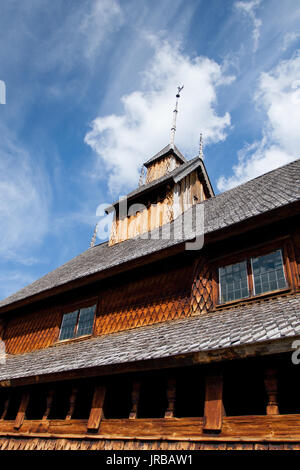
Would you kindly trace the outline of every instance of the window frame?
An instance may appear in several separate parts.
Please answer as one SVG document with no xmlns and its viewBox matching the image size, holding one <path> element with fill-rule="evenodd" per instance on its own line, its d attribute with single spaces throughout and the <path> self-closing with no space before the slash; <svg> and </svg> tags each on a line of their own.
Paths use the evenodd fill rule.
<svg viewBox="0 0 300 470">
<path fill-rule="evenodd" d="M 291 251 L 293 254 L 293 246 L 290 237 L 285 237 L 279 241 L 254 247 L 253 248 L 223 257 L 216 260 L 216 267 L 214 271 L 214 299 L 215 309 L 234 304 L 248 302 L 258 298 L 268 297 L 291 291 L 296 286 L 297 280 L 295 279 L 291 264 L 290 255 Z M 286 282 L 286 287 L 272 291 L 265 292 L 260 294 L 255 294 L 253 271 L 251 267 L 252 263 L 251 259 L 269 254 L 279 250 L 281 250 L 284 274 Z M 244 298 L 234 300 L 221 303 L 220 294 L 221 289 L 219 273 L 219 268 L 238 263 L 246 260 L 247 264 L 247 273 L 249 296 Z"/>
<path fill-rule="evenodd" d="M 235 300 L 231 300 L 226 302 L 222 302 L 222 304 L 224 303 L 237 301 L 238 300 L 242 301 L 243 300 L 249 298 L 250 294 L 249 280 L 248 269 L 248 261 L 249 260 L 245 259 L 234 263 L 221 266 L 218 267 L 218 299 L 221 299 L 222 293 L 222 289 L 220 279 L 220 271 L 222 268 L 226 268 L 228 266 L 234 266 L 241 263 L 245 262 L 246 266 L 247 280 L 247 285 L 248 295 L 244 297 L 239 298 Z"/>
<path fill-rule="evenodd" d="M 285 290 L 289 285 L 288 281 L 284 267 L 283 251 L 282 249 L 279 249 L 275 250 L 265 254 L 266 255 L 260 255 L 256 257 L 253 257 L 253 255 L 250 259 L 251 265 L 251 270 L 253 286 L 253 296 L 256 296 L 266 294 L 269 292 L 273 292 L 278 291 Z M 280 254 L 283 270 L 285 280 L 286 284 L 287 285 L 282 288 L 264 292 L 260 294 L 258 294 L 256 293 L 255 284 L 255 280 L 253 266 L 253 259 L 256 258 L 262 257 L 267 255 L 270 254 L 278 252 L 279 250 Z"/>
<path fill-rule="evenodd" d="M 92 298 L 85 301 L 69 304 L 61 309 L 61 319 L 58 334 L 57 340 L 56 342 L 60 343 L 70 341 L 75 341 L 80 340 L 84 338 L 93 336 L 94 332 L 96 319 L 98 310 L 98 298 Z M 80 314 L 81 309 L 87 308 L 95 306 L 95 310 L 94 315 L 92 329 L 91 333 L 83 335 L 76 336 L 78 329 Z M 75 311 L 79 312 L 77 314 L 76 324 L 74 330 L 74 336 L 70 338 L 60 339 L 61 329 L 63 321 L 64 315 Z"/>
</svg>

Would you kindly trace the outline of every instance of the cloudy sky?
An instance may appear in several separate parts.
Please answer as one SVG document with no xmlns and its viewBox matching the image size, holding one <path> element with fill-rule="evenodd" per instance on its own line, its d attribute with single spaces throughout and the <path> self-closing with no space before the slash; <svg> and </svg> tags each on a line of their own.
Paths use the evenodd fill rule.
<svg viewBox="0 0 300 470">
<path fill-rule="evenodd" d="M 96 209 L 99 204 L 107 203 L 137 186 L 139 170 L 142 163 L 168 143 L 176 86 L 184 84 L 179 106 L 176 144 L 188 159 L 197 155 L 200 131 L 205 137 L 205 163 L 216 193 L 221 192 L 299 157 L 300 141 L 300 4 L 299 0 L 71 0 L 1 0 L 0 31 L 0 85 L 6 84 L 6 104 L 0 104 L 0 297 L 3 298 L 87 249 L 97 220 Z"/>
</svg>

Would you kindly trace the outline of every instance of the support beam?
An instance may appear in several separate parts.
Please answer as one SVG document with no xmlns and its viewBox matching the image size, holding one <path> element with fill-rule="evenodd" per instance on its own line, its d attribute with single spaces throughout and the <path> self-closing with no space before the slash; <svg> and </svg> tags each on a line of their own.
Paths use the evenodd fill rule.
<svg viewBox="0 0 300 470">
<path fill-rule="evenodd" d="M 135 381 L 133 382 L 131 398 L 132 400 L 132 404 L 131 413 L 130 411 L 129 419 L 136 419 L 137 417 L 138 406 L 140 393 L 140 385 L 141 385 L 139 381 Z"/>
<path fill-rule="evenodd" d="M 206 380 L 205 400 L 204 413 L 204 423 L 203 430 L 209 432 L 220 432 L 222 428 L 222 419 L 224 414 L 224 410 L 222 398 L 223 388 L 223 381 L 221 373 L 216 373 L 213 375 L 207 375 Z"/>
<path fill-rule="evenodd" d="M 165 413 L 165 418 L 169 419 L 174 417 L 174 413 L 176 394 L 176 381 L 173 377 L 168 379 L 167 390 L 167 395 L 168 405 L 167 409 Z"/>
<path fill-rule="evenodd" d="M 46 409 L 43 416 L 42 420 L 45 421 L 47 420 L 50 413 L 53 400 L 54 394 L 54 390 L 52 389 L 51 388 L 48 392 L 46 400 Z"/>
<path fill-rule="evenodd" d="M 15 420 L 14 427 L 16 429 L 20 429 L 21 425 L 22 426 L 25 416 L 26 411 L 30 396 L 29 391 L 26 391 L 22 396 L 21 401 L 17 415 Z"/>
<path fill-rule="evenodd" d="M 10 397 L 7 397 L 7 398 L 4 403 L 4 406 L 2 414 L 0 418 L 0 420 L 4 420 L 7 414 L 10 401 Z"/>
<path fill-rule="evenodd" d="M 70 395 L 69 404 L 69 408 L 68 412 L 66 416 L 66 420 L 70 420 L 72 418 L 74 411 L 75 408 L 77 395 L 78 391 L 77 387 L 73 387 Z"/>
<path fill-rule="evenodd" d="M 93 398 L 91 411 L 90 414 L 88 422 L 87 429 L 91 431 L 97 431 L 99 428 L 101 421 L 104 416 L 103 409 L 106 391 L 106 389 L 104 385 L 96 385 Z"/>
<path fill-rule="evenodd" d="M 269 415 L 278 415 L 279 413 L 278 400 L 278 387 L 277 370 L 274 368 L 270 368 L 265 370 L 265 387 L 268 399 L 266 410 L 266 414 Z"/>
</svg>

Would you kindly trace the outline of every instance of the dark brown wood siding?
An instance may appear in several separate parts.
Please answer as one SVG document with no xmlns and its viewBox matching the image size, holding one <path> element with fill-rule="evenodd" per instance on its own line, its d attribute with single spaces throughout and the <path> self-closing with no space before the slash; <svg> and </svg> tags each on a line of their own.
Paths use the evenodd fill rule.
<svg viewBox="0 0 300 470">
<path fill-rule="evenodd" d="M 53 300 L 43 307 L 28 307 L 15 316 L 10 315 L 5 331 L 4 338 L 7 354 L 20 354 L 47 347 L 53 344 L 58 340 L 61 321 L 63 313 L 79 307 L 84 303 L 98 303 L 94 331 L 94 335 L 100 335 L 120 331 L 186 316 L 190 314 L 190 300 L 194 266 L 191 258 L 181 258 L 177 261 L 156 263 L 152 266 L 142 268 L 130 273 L 97 284 L 82 292 L 70 293 L 63 298 Z"/>
</svg>

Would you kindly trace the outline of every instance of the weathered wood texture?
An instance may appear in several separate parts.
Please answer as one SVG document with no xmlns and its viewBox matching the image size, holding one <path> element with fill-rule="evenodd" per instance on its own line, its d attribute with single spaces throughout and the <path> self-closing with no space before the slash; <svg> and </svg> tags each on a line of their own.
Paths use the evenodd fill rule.
<svg viewBox="0 0 300 470">
<path fill-rule="evenodd" d="M 175 157 L 171 155 L 168 155 L 148 166 L 145 182 L 147 184 L 163 176 L 169 172 L 172 171 L 179 166 L 180 166 L 180 162 Z"/>
<path fill-rule="evenodd" d="M 191 257 L 179 262 L 172 258 L 168 265 L 161 262 L 130 272 L 130 277 L 126 274 L 89 286 L 87 291 L 78 290 L 64 295 L 63 302 L 58 298 L 39 306 L 26 307 L 16 315 L 10 314 L 7 318 L 4 335 L 3 336 L 7 353 L 12 354 L 20 354 L 50 346 L 58 340 L 62 314 L 70 309 L 77 308 L 75 303 L 94 296 L 98 305 L 94 334 L 98 335 L 115 332 L 195 314 L 206 313 L 215 307 L 218 303 L 217 265 L 235 262 L 247 255 L 245 243 L 241 238 L 240 244 L 220 244 L 219 248 L 207 253 L 204 248 L 196 257 L 195 264 Z M 299 229 L 294 229 L 287 251 L 290 260 L 289 269 L 295 289 L 300 289 L 299 277 L 300 267 L 300 234 Z M 260 242 L 261 246 L 267 251 L 271 239 L 276 234 L 267 232 L 264 236 L 266 240 L 253 237 L 252 243 Z M 276 246 L 281 246 L 284 241 L 278 241 Z M 256 253 L 256 247 L 250 251 Z M 219 258 L 211 260 L 215 255 Z"/>
<path fill-rule="evenodd" d="M 23 394 L 19 408 L 15 421 L 14 426 L 15 429 L 20 429 L 24 421 L 25 417 L 26 410 L 29 400 L 29 398 L 30 396 L 28 391 Z"/>
<path fill-rule="evenodd" d="M 5 332 L 4 338 L 7 354 L 19 354 L 37 349 L 46 348 L 55 342 L 58 338 L 61 319 L 61 314 L 58 308 L 54 308 L 52 309 L 41 309 L 33 308 L 31 313 L 27 313 L 24 315 L 19 315 L 11 317 L 8 322 Z"/>
<path fill-rule="evenodd" d="M 213 307 L 213 287 L 212 270 L 209 261 L 205 256 L 201 256 L 195 263 L 195 268 L 193 278 L 192 288 L 191 295 L 191 314 L 204 313 L 210 311 Z"/>
<path fill-rule="evenodd" d="M 175 269 L 164 269 L 163 271 L 150 274 L 141 278 L 132 276 L 127 283 L 120 284 L 106 290 L 100 297 L 100 306 L 98 310 L 100 312 L 96 319 L 95 326 L 95 334 L 99 335 L 128 329 L 182 317 L 190 315 L 190 292 L 193 269 L 192 263 L 185 264 Z"/>
<path fill-rule="evenodd" d="M 207 375 L 206 380 L 205 402 L 204 413 L 204 422 L 203 429 L 206 431 L 221 431 L 222 427 L 222 420 L 224 412 L 223 401 L 222 402 L 223 382 L 222 376 L 219 372 L 219 374 Z"/>
<path fill-rule="evenodd" d="M 185 177 L 178 183 L 170 187 L 163 193 L 150 196 L 147 202 L 140 206 L 139 205 L 128 207 L 128 217 L 120 217 L 116 215 L 112 225 L 109 244 L 112 245 L 148 232 L 169 223 L 193 205 L 202 201 L 207 198 L 203 183 L 200 180 L 198 172 L 195 171 Z"/>
<path fill-rule="evenodd" d="M 103 409 L 106 391 L 106 390 L 105 386 L 101 385 L 96 385 L 93 398 L 92 405 L 88 422 L 87 427 L 88 430 L 92 430 L 93 431 L 98 430 L 99 427 L 102 419 L 104 416 Z"/>
<path fill-rule="evenodd" d="M 169 223 L 173 220 L 173 194 L 171 190 L 168 190 L 167 192 L 161 195 L 159 194 L 142 205 L 134 206 L 134 205 L 128 208 L 128 216 L 123 218 L 115 217 L 112 224 L 109 245 L 112 245 L 148 232 Z"/>
<path fill-rule="evenodd" d="M 189 260 L 184 260 L 173 264 L 171 268 L 161 263 L 157 265 L 139 270 L 129 276 L 121 276 L 116 280 L 107 282 L 102 285 L 95 286 L 89 293 L 89 297 L 93 297 L 92 303 L 98 303 L 94 329 L 94 335 L 98 335 L 115 332 L 186 316 L 190 314 L 190 300 L 193 269 L 193 262 Z M 53 344 L 58 340 L 61 321 L 63 313 L 78 308 L 73 296 L 71 302 L 64 301 L 63 305 L 53 305 L 53 308 L 27 308 L 26 312 L 22 313 L 9 319 L 4 335 L 4 339 L 7 353 L 12 354 L 19 354 L 47 347 Z M 81 303 L 85 297 L 81 297 Z"/>
<path fill-rule="evenodd" d="M 201 418 L 165 419 L 109 420 L 103 419 L 97 434 L 86 435 L 87 420 L 51 421 L 44 423 L 37 421 L 25 421 L 20 431 L 13 430 L 13 422 L 1 422 L 0 433 L 0 441 L 2 449 L 18 448 L 17 444 L 25 441 L 28 449 L 35 448 L 37 442 L 43 442 L 46 447 L 52 445 L 56 446 L 58 442 L 63 443 L 62 449 L 67 444 L 66 450 L 72 444 L 85 447 L 87 442 L 91 446 L 102 448 L 109 442 L 110 448 L 116 449 L 124 445 L 124 449 L 142 449 L 146 442 L 150 449 L 173 449 L 176 443 L 178 449 L 197 449 L 222 446 L 229 449 L 239 449 L 246 445 L 255 450 L 255 445 L 259 449 L 271 449 L 275 448 L 286 449 L 291 448 L 300 449 L 300 415 L 280 415 L 276 416 L 258 416 L 224 417 L 222 433 L 218 434 L 205 434 L 202 430 L 203 421 Z"/>
<path fill-rule="evenodd" d="M 145 440 L 137 441 L 131 441 L 104 439 L 100 441 L 59 438 L 39 438 L 31 439 L 27 437 L 14 437 L 12 438 L 0 438 L 0 450 L 86 450 L 90 451 L 109 450 L 167 450 L 172 451 L 176 450 L 197 451 L 208 450 L 212 451 L 217 450 L 229 451 L 250 450 L 300 450 L 300 443 L 293 443 L 289 444 L 281 443 L 250 443 L 202 442 L 198 442 L 162 441 L 164 440 L 150 441 Z"/>
</svg>

